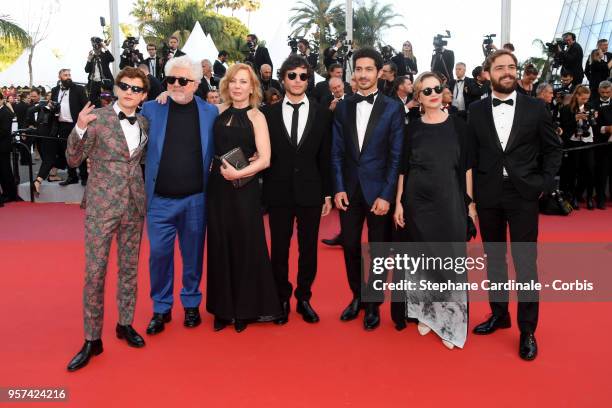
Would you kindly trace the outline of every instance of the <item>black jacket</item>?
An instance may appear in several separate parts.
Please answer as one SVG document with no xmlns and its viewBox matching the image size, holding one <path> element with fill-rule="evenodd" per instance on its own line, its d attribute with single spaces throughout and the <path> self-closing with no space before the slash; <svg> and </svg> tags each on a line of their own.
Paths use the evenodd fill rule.
<svg viewBox="0 0 612 408">
<path fill-rule="evenodd" d="M 602 61 L 593 61 L 591 62 L 587 61 L 585 73 L 586 76 L 589 81 L 589 87 L 593 90 L 597 90 L 600 83 L 603 81 L 608 79 L 610 75 L 610 70 L 606 62 Z"/>
<path fill-rule="evenodd" d="M 473 103 L 481 100 L 484 95 L 490 95 L 491 91 L 491 85 L 490 81 L 486 81 L 482 84 L 480 84 L 475 80 L 471 80 L 467 86 L 467 93 L 465 97 L 466 110 L 469 110 L 469 106 Z"/>
<path fill-rule="evenodd" d="M 551 116 L 543 101 L 517 93 L 514 120 L 506 149 L 503 150 L 497 134 L 493 117 L 491 97 L 473 103 L 469 108 L 468 119 L 468 129 L 475 159 L 474 192 L 477 207 L 488 208 L 500 205 L 503 185 L 503 167 L 507 170 L 509 178 L 524 200 L 531 201 L 537 200 L 542 192 L 550 192 L 555 186 L 554 178 L 561 164 L 562 153 L 560 143 L 553 129 Z"/>
<path fill-rule="evenodd" d="M 214 64 L 213 65 L 213 74 L 216 79 L 220 81 L 220 79 L 224 76 L 226 72 L 226 68 L 219 60 L 215 60 Z"/>
<path fill-rule="evenodd" d="M 332 94 L 329 88 L 329 78 L 324 81 L 318 82 L 315 86 L 312 95 L 313 99 L 314 98 L 320 103 L 329 100 L 331 102 L 330 98 Z M 352 94 L 352 89 L 349 83 L 344 82 L 344 91 L 347 96 Z"/>
<path fill-rule="evenodd" d="M 149 80 L 149 90 L 147 96 L 147 100 L 154 100 L 162 91 L 161 87 L 161 83 L 157 78 L 150 74 L 148 74 L 147 77 Z"/>
<path fill-rule="evenodd" d="M 30 106 L 25 102 L 20 101 L 13 105 L 15 116 L 16 114 L 18 124 L 18 128 L 21 129 L 26 127 L 27 113 Z"/>
<path fill-rule="evenodd" d="M 155 75 L 154 75 L 160 82 L 163 77 L 163 71 L 162 73 L 163 68 L 162 61 L 160 57 L 156 57 L 154 58 L 148 57 L 150 58 L 146 58 L 143 62 L 145 64 L 150 68 L 151 61 L 154 60 L 155 66 Z M 152 71 L 149 72 L 152 74 Z"/>
<path fill-rule="evenodd" d="M 397 67 L 397 76 L 401 76 L 408 75 L 412 77 L 416 73 L 418 72 L 418 68 L 416 58 L 415 56 L 414 60 L 409 59 L 405 59 L 403 53 L 399 53 L 390 60 L 395 63 Z"/>
<path fill-rule="evenodd" d="M 84 107 L 88 101 L 84 87 L 74 84 L 70 88 L 69 97 L 69 101 L 71 116 L 74 124 L 76 124 L 78 116 L 80 112 Z M 59 102 L 58 99 L 60 89 L 59 85 L 51 89 L 51 100 L 56 104 Z"/>
<path fill-rule="evenodd" d="M 584 71 L 582 66 L 583 60 L 583 50 L 581 46 L 576 41 L 572 46 L 567 49 L 567 51 L 563 52 L 560 56 L 562 63 L 562 73 L 569 72 L 573 74 L 574 80 L 574 84 L 578 84 L 581 83 L 584 77 Z"/>
<path fill-rule="evenodd" d="M 256 72 L 259 73 L 262 65 L 267 64 L 273 68 L 273 64 L 269 54 L 268 49 L 264 47 L 258 46 L 256 50 L 255 55 L 251 58 L 247 58 L 247 61 L 253 64 Z"/>
<path fill-rule="evenodd" d="M 11 151 L 11 142 L 12 122 L 15 115 L 5 104 L 0 107 L 0 153 L 7 153 Z"/>
<path fill-rule="evenodd" d="M 263 194 L 264 202 L 270 206 L 317 206 L 322 205 L 326 196 L 332 196 L 330 162 L 331 140 L 331 112 L 325 107 L 318 104 L 314 99 L 309 98 L 309 114 L 306 126 L 297 149 L 290 143 L 290 136 L 285 126 L 282 115 L 282 103 L 278 103 L 265 108 L 264 112 L 269 128 L 271 148 L 271 161 L 270 166 L 264 173 Z"/>
<path fill-rule="evenodd" d="M 110 67 L 110 63 L 114 61 L 114 58 L 110 52 L 107 49 L 104 53 L 100 54 L 100 67 L 103 78 L 108 80 L 113 81 L 113 76 Z M 87 62 L 85 68 L 85 72 L 89 74 L 89 81 L 93 80 L 94 70 L 94 61 L 93 59 Z"/>
<path fill-rule="evenodd" d="M 454 72 L 455 59 L 453 51 L 446 49 L 440 54 L 436 54 L 432 55 L 431 66 L 431 71 L 440 73 L 444 74 L 449 81 L 454 78 L 453 72 Z"/>
<path fill-rule="evenodd" d="M 209 91 L 211 86 L 217 88 L 219 84 L 218 84 L 217 80 L 212 76 L 210 81 L 210 85 L 209 87 L 209 85 L 205 78 L 203 77 L 195 93 L 198 96 L 205 100 Z"/>
</svg>

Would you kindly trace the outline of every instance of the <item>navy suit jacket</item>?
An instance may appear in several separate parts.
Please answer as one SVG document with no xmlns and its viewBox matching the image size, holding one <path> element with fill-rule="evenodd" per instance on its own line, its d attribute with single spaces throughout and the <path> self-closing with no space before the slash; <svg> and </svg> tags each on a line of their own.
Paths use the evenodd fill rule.
<svg viewBox="0 0 612 408">
<path fill-rule="evenodd" d="M 143 108 L 141 114 L 147 118 L 149 122 L 149 130 L 145 169 L 145 190 L 147 201 L 147 209 L 148 209 L 155 190 L 155 185 L 166 134 L 166 128 L 169 110 L 169 103 L 161 104 L 156 101 L 150 101 L 143 104 Z M 216 106 L 209 104 L 198 97 L 194 96 L 198 108 L 200 123 L 200 131 L 202 150 L 204 183 L 203 190 L 206 194 L 206 189 L 209 171 L 214 154 L 213 125 L 218 114 L 218 110 Z"/>
<path fill-rule="evenodd" d="M 332 166 L 332 178 L 334 186 L 334 193 L 347 192 L 349 204 L 359 185 L 368 205 L 372 205 L 377 198 L 381 198 L 393 204 L 395 195 L 403 144 L 404 126 L 404 116 L 403 107 L 390 98 L 379 93 L 374 103 L 361 151 L 359 149 L 356 121 L 356 104 L 353 96 L 346 98 L 337 105 L 334 118 L 331 160 Z"/>
</svg>

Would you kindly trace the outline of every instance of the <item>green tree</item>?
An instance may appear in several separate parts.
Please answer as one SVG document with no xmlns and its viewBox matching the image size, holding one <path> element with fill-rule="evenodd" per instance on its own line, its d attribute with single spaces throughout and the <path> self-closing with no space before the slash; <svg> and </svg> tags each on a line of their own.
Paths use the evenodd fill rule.
<svg viewBox="0 0 612 408">
<path fill-rule="evenodd" d="M 23 47 L 28 46 L 30 41 L 30 39 L 26 31 L 18 25 L 11 20 L 10 16 L 6 15 L 0 15 L 0 38 L 16 43 Z"/>
<path fill-rule="evenodd" d="M 378 43 L 383 43 L 382 37 L 385 30 L 396 27 L 407 28 L 403 23 L 393 23 L 393 20 L 402 16 L 393 12 L 391 4 L 380 5 L 377 0 L 372 0 L 369 4 L 362 2 L 360 6 L 355 10 L 353 23 L 354 29 L 354 42 L 359 46 L 369 45 L 372 46 Z"/>
<path fill-rule="evenodd" d="M 319 45 L 319 55 L 323 56 L 324 49 L 330 46 L 332 41 L 332 31 L 335 21 L 344 20 L 345 11 L 339 6 L 332 6 L 333 0 L 301 0 L 289 12 L 295 13 L 289 19 L 289 23 L 294 29 L 291 36 L 304 36 L 313 30 L 312 35 L 314 39 Z"/>
</svg>

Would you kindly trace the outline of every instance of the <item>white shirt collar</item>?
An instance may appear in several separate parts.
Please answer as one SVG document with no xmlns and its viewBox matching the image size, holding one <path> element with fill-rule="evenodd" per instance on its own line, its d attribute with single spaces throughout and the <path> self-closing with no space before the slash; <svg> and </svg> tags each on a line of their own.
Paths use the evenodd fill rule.
<svg viewBox="0 0 612 408">
<path fill-rule="evenodd" d="M 308 97 L 304 94 L 303 99 L 296 103 L 304 103 L 304 106 L 308 106 L 309 104 L 309 102 Z M 292 103 L 288 98 L 286 95 L 283 100 L 283 104 L 285 107 L 287 103 Z"/>
<path fill-rule="evenodd" d="M 118 104 L 118 102 L 114 102 L 113 104 L 113 108 L 117 115 L 121 112 L 121 110 Z M 135 111 L 133 116 L 136 116 L 136 112 Z M 125 115 L 125 112 L 124 113 Z M 127 114 L 126 115 L 127 117 Z"/>
<path fill-rule="evenodd" d="M 493 93 L 491 93 L 491 98 L 494 99 L 492 98 L 498 99 L 504 101 L 509 100 L 513 100 L 516 104 L 516 101 L 517 93 L 515 89 L 509 96 L 505 98 L 499 98 Z"/>
</svg>

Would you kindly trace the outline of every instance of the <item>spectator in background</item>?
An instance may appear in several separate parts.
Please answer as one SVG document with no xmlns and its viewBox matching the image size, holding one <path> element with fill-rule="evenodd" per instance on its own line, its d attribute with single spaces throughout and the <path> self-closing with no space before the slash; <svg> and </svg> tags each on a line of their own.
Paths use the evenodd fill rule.
<svg viewBox="0 0 612 408">
<path fill-rule="evenodd" d="M 515 48 L 513 44 L 511 43 L 506 43 L 501 47 L 504 49 L 511 52 L 515 52 Z"/>
<path fill-rule="evenodd" d="M 327 77 L 325 81 L 318 82 L 315 86 L 312 96 L 314 98 L 320 103 L 324 104 L 331 101 L 333 98 L 331 96 L 330 85 L 329 83 L 332 78 L 339 78 L 342 82 L 343 74 L 343 67 L 339 64 L 333 64 L 328 67 L 327 72 Z M 344 85 L 344 94 L 352 94 L 351 86 L 347 83 L 343 83 Z"/>
<path fill-rule="evenodd" d="M 397 76 L 397 65 L 393 62 L 389 61 L 384 64 L 382 70 L 382 74 L 378 82 L 378 88 L 381 92 L 387 96 L 392 97 L 394 90 L 394 82 Z"/>
<path fill-rule="evenodd" d="M 268 106 L 273 105 L 281 101 L 282 100 L 282 96 L 280 92 L 275 88 L 270 88 L 264 92 L 264 100 L 266 105 Z"/>
<path fill-rule="evenodd" d="M 217 89 L 219 85 L 217 81 L 213 76 L 212 70 L 212 66 L 211 62 L 207 59 L 203 59 L 201 62 L 202 72 L 203 70 L 203 76 L 198 88 L 195 94 L 205 100 L 208 92 L 212 89 Z"/>
<path fill-rule="evenodd" d="M 577 43 L 575 34 L 571 32 L 563 33 L 563 40 L 567 46 L 565 50 L 560 52 L 559 56 L 562 62 L 562 72 L 571 72 L 574 78 L 573 83 L 574 86 L 581 84 L 584 77 L 584 71 L 582 66 L 583 56 L 583 48 Z"/>
<path fill-rule="evenodd" d="M 144 63 L 140 64 L 138 68 L 144 73 L 149 81 L 149 90 L 145 101 L 154 100 L 162 91 L 162 87 L 161 83 L 155 76 L 151 74 L 148 64 Z"/>
<path fill-rule="evenodd" d="M 561 84 L 561 89 L 567 94 L 572 94 L 575 88 L 574 83 L 574 77 L 572 73 L 570 72 L 562 72 L 560 80 Z"/>
<path fill-rule="evenodd" d="M 223 78 L 225 74 L 226 70 L 225 64 L 229 55 L 228 51 L 222 50 L 218 53 L 218 58 L 214 61 L 213 70 L 214 76 L 217 82 L 220 82 L 221 78 Z"/>
<path fill-rule="evenodd" d="M 589 81 L 589 87 L 591 91 L 591 97 L 593 101 L 599 100 L 599 84 L 609 78 L 610 69 L 612 68 L 612 59 L 607 62 L 603 59 L 607 57 L 601 49 L 600 47 L 591 52 L 590 56 L 587 62 L 585 73 Z M 606 47 L 607 49 L 607 42 Z"/>
<path fill-rule="evenodd" d="M 146 64 L 148 68 L 148 73 L 160 81 L 163 77 L 162 68 L 162 60 L 157 54 L 157 46 L 153 43 L 148 43 L 147 46 L 147 50 L 149 57 L 144 60 L 144 64 Z M 149 99 L 155 99 L 150 97 L 150 91 L 149 93 Z"/>
<path fill-rule="evenodd" d="M 408 75 L 412 81 L 414 75 L 418 73 L 417 61 L 414 55 L 411 42 L 409 41 L 405 41 L 402 46 L 402 52 L 393 57 L 391 61 L 395 63 L 397 68 L 397 75 L 400 76 Z"/>
<path fill-rule="evenodd" d="M 207 93 L 206 100 L 209 104 L 217 105 L 221 103 L 219 92 L 217 89 L 212 89 Z"/>
<path fill-rule="evenodd" d="M 18 201 L 17 188 L 11 166 L 10 156 L 11 148 L 11 140 L 12 122 L 15 115 L 12 107 L 8 101 L 0 93 L 0 186 L 2 190 L 0 197 L 0 205 L 12 201 Z"/>
<path fill-rule="evenodd" d="M 266 92 L 268 89 L 272 88 L 276 89 L 280 92 L 282 92 L 282 88 L 280 82 L 272 78 L 272 66 L 268 64 L 263 64 L 260 69 L 259 72 L 262 94 Z"/>
<path fill-rule="evenodd" d="M 534 83 L 537 78 L 539 73 L 536 67 L 532 64 L 527 64 L 524 69 L 522 78 L 517 81 L 517 87 L 516 91 L 523 94 L 534 97 L 536 96 L 536 87 Z"/>
</svg>

